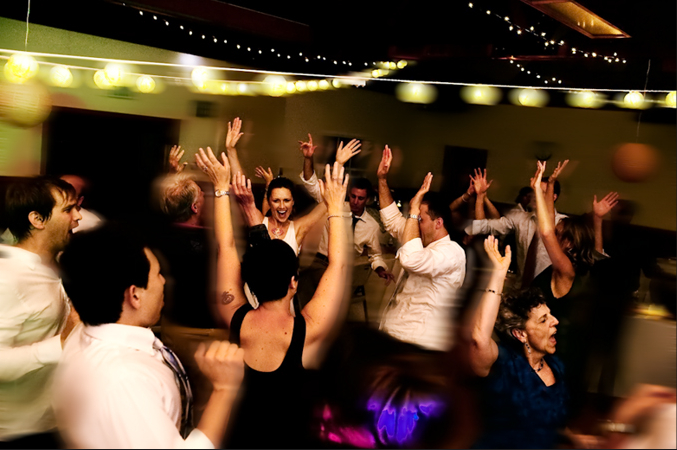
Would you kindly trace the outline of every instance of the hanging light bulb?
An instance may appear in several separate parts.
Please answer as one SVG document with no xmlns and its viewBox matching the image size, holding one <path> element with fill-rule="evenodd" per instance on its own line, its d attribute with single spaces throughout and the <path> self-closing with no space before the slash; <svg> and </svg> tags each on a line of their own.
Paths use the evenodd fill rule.
<svg viewBox="0 0 677 450">
<path fill-rule="evenodd" d="M 269 95 L 277 97 L 283 95 L 285 92 L 287 83 L 284 77 L 276 75 L 268 75 L 264 80 L 264 89 Z"/>
<path fill-rule="evenodd" d="M 32 56 L 25 54 L 19 53 L 11 56 L 4 68 L 4 73 L 9 81 L 15 83 L 23 83 L 37 74 L 38 68 L 38 64 Z"/>
<path fill-rule="evenodd" d="M 318 84 L 320 89 L 323 90 L 325 90 L 329 88 L 330 86 L 329 82 L 326 80 L 320 80 Z"/>
<path fill-rule="evenodd" d="M 676 106 L 676 93 L 675 91 L 671 91 L 666 95 L 665 100 L 666 106 L 673 108 L 677 107 Z"/>
<path fill-rule="evenodd" d="M 204 89 L 207 80 L 209 75 L 207 69 L 204 67 L 196 67 L 191 73 L 191 79 L 194 85 L 199 89 Z"/>
<path fill-rule="evenodd" d="M 296 90 L 295 83 L 293 82 L 288 82 L 286 85 L 286 89 L 287 93 L 294 93 Z"/>
<path fill-rule="evenodd" d="M 411 83 L 400 83 L 396 89 L 396 96 L 400 101 L 412 103 L 428 104 L 434 102 L 437 96 L 437 91 L 435 87 L 429 84 Z"/>
<path fill-rule="evenodd" d="M 51 83 L 55 86 L 62 87 L 68 87 L 72 84 L 73 80 L 73 76 L 71 72 L 67 67 L 63 66 L 56 66 L 51 69 L 50 74 L 50 79 Z"/>
<path fill-rule="evenodd" d="M 295 85 L 296 89 L 298 92 L 302 92 L 305 91 L 307 86 L 305 81 L 300 81 L 297 81 Z"/>
<path fill-rule="evenodd" d="M 94 75 L 93 78 L 95 85 L 101 89 L 110 89 L 113 87 L 108 79 L 105 74 L 104 70 L 97 70 Z"/>
<path fill-rule="evenodd" d="M 402 69 L 408 65 L 407 61 L 403 60 L 401 60 L 397 62 L 397 68 Z"/>
<path fill-rule="evenodd" d="M 139 76 L 136 81 L 136 85 L 140 92 L 145 93 L 152 93 L 156 86 L 156 82 L 152 77 L 147 75 Z"/>
<path fill-rule="evenodd" d="M 466 86 L 461 89 L 460 94 L 464 101 L 471 104 L 488 105 L 496 105 L 501 99 L 502 95 L 501 90 L 490 86 Z"/>
<path fill-rule="evenodd" d="M 307 83 L 307 87 L 309 91 L 315 91 L 318 89 L 318 85 L 317 81 L 312 80 Z"/>
<path fill-rule="evenodd" d="M 640 92 L 636 91 L 632 91 L 625 95 L 623 101 L 625 106 L 629 108 L 638 109 L 642 108 L 644 101 L 644 96 Z"/>
<path fill-rule="evenodd" d="M 342 85 L 341 81 L 338 79 L 333 79 L 332 82 L 332 86 L 335 88 L 340 88 Z"/>
<path fill-rule="evenodd" d="M 104 70 L 104 74 L 106 78 L 111 85 L 118 85 L 121 81 L 125 72 L 120 64 L 110 63 L 106 65 Z"/>
<path fill-rule="evenodd" d="M 536 107 L 542 107 L 546 105 L 548 101 L 548 96 L 545 91 L 536 89 L 515 89 L 510 92 L 510 99 L 512 103 L 519 106 Z"/>
<path fill-rule="evenodd" d="M 581 91 L 568 94 L 566 98 L 567 103 L 571 106 L 575 107 L 586 108 L 597 108 L 601 107 L 604 102 L 604 97 L 600 94 L 590 91 Z"/>
</svg>

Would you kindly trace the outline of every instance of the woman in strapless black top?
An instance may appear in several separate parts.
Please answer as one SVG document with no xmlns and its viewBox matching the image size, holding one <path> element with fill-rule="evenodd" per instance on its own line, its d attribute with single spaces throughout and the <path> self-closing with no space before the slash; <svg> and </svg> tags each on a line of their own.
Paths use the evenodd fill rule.
<svg viewBox="0 0 677 450">
<path fill-rule="evenodd" d="M 240 264 L 234 242 L 229 195 L 216 196 L 214 210 L 214 229 L 219 252 L 217 263 L 217 303 L 220 314 L 231 331 L 232 342 L 237 342 L 244 351 L 246 368 L 243 394 L 239 410 L 234 411 L 226 447 L 257 448 L 304 447 L 308 445 L 307 430 L 312 389 L 307 369 L 317 368 L 330 339 L 330 331 L 345 317 L 344 296 L 350 251 L 342 211 L 348 179 L 340 165 L 336 162 L 331 172 L 328 165 L 325 170 L 325 182 L 320 185 L 328 212 L 329 230 L 329 265 L 312 299 L 295 317 L 291 311 L 291 302 L 297 290 L 298 261 L 294 252 L 286 243 L 276 240 L 259 244 L 249 249 Z M 228 190 L 230 177 L 229 163 L 224 154 L 220 163 L 209 150 L 208 155 L 201 151 L 197 158 L 198 166 L 208 174 L 216 190 Z M 251 183 L 243 177 L 237 177 L 232 186 L 233 193 L 239 198 L 251 196 Z M 260 303 L 256 310 L 249 307 L 243 289 L 244 281 Z"/>
</svg>

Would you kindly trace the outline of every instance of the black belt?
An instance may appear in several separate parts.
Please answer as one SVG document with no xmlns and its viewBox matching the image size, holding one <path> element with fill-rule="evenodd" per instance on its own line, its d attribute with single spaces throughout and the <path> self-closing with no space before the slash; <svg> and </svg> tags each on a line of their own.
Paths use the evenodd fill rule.
<svg viewBox="0 0 677 450">
<path fill-rule="evenodd" d="M 322 260 L 326 262 L 330 261 L 329 260 L 327 256 L 323 254 L 318 252 L 317 254 L 316 252 L 315 258 Z"/>
</svg>

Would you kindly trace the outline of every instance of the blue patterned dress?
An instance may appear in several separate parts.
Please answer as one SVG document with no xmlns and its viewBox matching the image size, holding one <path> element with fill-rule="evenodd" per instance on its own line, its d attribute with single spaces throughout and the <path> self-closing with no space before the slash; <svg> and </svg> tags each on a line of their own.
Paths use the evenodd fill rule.
<svg viewBox="0 0 677 450">
<path fill-rule="evenodd" d="M 568 392 L 564 381 L 563 365 L 556 357 L 549 355 L 544 358 L 550 367 L 556 380 L 552 386 L 546 386 L 536 372 L 532 369 L 524 355 L 517 352 L 508 346 L 499 344 L 499 355 L 488 376 L 483 381 L 481 397 L 482 416 L 484 423 L 483 432 L 473 447 L 478 448 L 553 448 L 556 444 L 557 430 L 566 424 L 567 414 Z"/>
</svg>

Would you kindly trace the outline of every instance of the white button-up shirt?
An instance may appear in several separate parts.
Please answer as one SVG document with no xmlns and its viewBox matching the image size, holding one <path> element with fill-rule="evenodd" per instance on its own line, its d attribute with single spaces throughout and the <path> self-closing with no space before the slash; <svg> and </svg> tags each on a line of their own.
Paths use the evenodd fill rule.
<svg viewBox="0 0 677 450">
<path fill-rule="evenodd" d="M 366 247 L 371 267 L 374 271 L 379 267 L 388 268 L 382 256 L 382 252 L 379 239 L 380 231 L 380 227 L 377 221 L 365 209 L 361 216 L 355 216 L 359 219 L 355 226 L 353 237 L 353 246 L 357 256 L 361 255 Z M 310 195 L 318 202 L 323 201 L 320 191 L 317 177 L 314 172 L 310 180 L 304 180 L 302 172 L 300 178 Z M 328 252 L 328 223 L 326 223 L 320 241 L 317 252 L 327 256 Z M 346 222 L 350 228 L 353 222 L 349 217 Z M 350 207 L 347 201 L 344 206 L 348 211 Z"/>
<path fill-rule="evenodd" d="M 465 228 L 465 232 L 470 235 L 485 234 L 493 234 L 506 235 L 511 233 L 515 233 L 516 246 L 516 258 L 518 269 L 517 277 L 522 277 L 526 260 L 528 249 L 534 235 L 538 228 L 537 220 L 535 212 L 520 211 L 513 208 L 504 216 L 498 219 L 493 219 L 473 220 L 471 225 Z M 552 264 L 542 240 L 539 239 L 536 252 L 536 261 L 534 273 L 534 278 Z M 555 210 L 555 224 L 559 223 L 559 221 L 567 216 L 559 213 Z"/>
<path fill-rule="evenodd" d="M 76 334 L 67 341 L 61 363 L 56 372 L 54 406 L 60 428 L 68 448 L 215 448 L 210 440 L 198 429 L 193 430 L 185 441 L 179 431 L 181 416 L 181 396 L 173 372 L 163 361 L 160 352 L 154 348 L 155 336 L 149 328 L 117 324 L 106 324 L 97 326 L 79 326 Z"/>
<path fill-rule="evenodd" d="M 419 345 L 429 349 L 444 351 L 449 349 L 453 343 L 455 329 L 453 325 L 455 309 L 458 305 L 458 291 L 464 281 L 466 266 L 466 259 L 464 250 L 447 235 L 424 247 L 420 238 L 413 239 L 406 243 L 398 250 L 397 255 L 403 270 L 398 279 L 398 285 L 386 309 L 379 328 L 397 339 Z M 400 239 L 404 230 L 406 221 L 394 202 L 379 212 L 386 228 L 395 238 Z"/>
<path fill-rule="evenodd" d="M 56 428 L 51 406 L 51 392 L 50 385 L 54 370 L 62 352 L 59 334 L 70 311 L 68 300 L 59 277 L 52 269 L 42 264 L 40 256 L 20 248 L 0 244 L 0 441 L 8 440 L 30 434 L 42 433 Z"/>
</svg>

